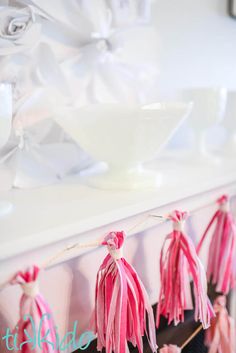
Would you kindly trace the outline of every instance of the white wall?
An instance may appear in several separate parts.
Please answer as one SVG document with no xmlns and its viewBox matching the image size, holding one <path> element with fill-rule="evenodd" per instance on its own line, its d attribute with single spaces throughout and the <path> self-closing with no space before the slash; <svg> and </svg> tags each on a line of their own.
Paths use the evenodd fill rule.
<svg viewBox="0 0 236 353">
<path fill-rule="evenodd" d="M 236 20 L 230 18 L 227 12 L 227 0 L 156 0 L 153 5 L 152 11 L 153 21 L 158 30 L 160 45 L 160 73 L 158 85 L 158 97 L 171 98 L 178 96 L 180 89 L 197 86 L 224 86 L 230 89 L 236 89 Z"/>
</svg>

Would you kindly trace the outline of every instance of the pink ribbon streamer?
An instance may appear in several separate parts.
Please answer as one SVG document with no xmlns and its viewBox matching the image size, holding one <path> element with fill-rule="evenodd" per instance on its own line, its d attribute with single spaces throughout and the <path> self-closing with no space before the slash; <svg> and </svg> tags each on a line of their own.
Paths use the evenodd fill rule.
<svg viewBox="0 0 236 353">
<path fill-rule="evenodd" d="M 194 286 L 195 306 L 195 321 L 200 320 L 204 328 L 208 328 L 210 324 L 210 320 L 214 315 L 214 311 L 207 295 L 207 283 L 205 271 L 198 257 L 192 240 L 183 233 L 182 225 L 188 216 L 186 212 L 175 211 L 169 216 L 173 223 L 173 232 L 167 236 L 162 248 L 160 260 L 160 265 L 161 285 L 157 310 L 156 326 L 159 326 L 161 314 L 168 319 L 168 325 L 173 321 L 175 325 L 184 321 L 184 311 L 193 308 L 190 285 L 190 274 L 191 274 Z"/>
<path fill-rule="evenodd" d="M 157 347 L 156 343 L 155 324 L 152 308 L 149 302 L 147 293 L 142 283 L 133 267 L 123 258 L 122 251 L 122 247 L 124 242 L 125 234 L 122 230 L 121 232 L 111 232 L 105 238 L 102 244 L 107 246 L 109 252 L 99 269 L 97 276 L 95 300 L 95 307 L 93 323 L 95 333 L 97 334 L 97 348 L 100 352 L 104 347 L 107 353 L 126 353 L 127 346 L 127 342 L 131 342 L 135 346 L 137 346 L 139 353 L 143 353 L 143 347 L 142 336 L 146 334 L 152 351 L 156 353 Z"/>
<path fill-rule="evenodd" d="M 20 284 L 24 292 L 20 300 L 20 318 L 13 333 L 18 335 L 16 344 L 19 350 L 23 353 L 59 353 L 56 343 L 56 336 L 54 324 L 51 311 L 43 296 L 39 293 L 37 281 L 40 269 L 36 266 L 32 266 L 25 272 L 18 272 L 10 284 Z"/>
<path fill-rule="evenodd" d="M 229 199 L 227 195 L 224 195 L 218 200 L 219 208 L 213 216 L 204 233 L 197 247 L 197 253 L 199 253 L 205 240 L 214 224 L 215 224 L 215 229 L 214 227 L 209 249 L 207 271 L 208 280 L 212 282 L 216 287 L 216 291 L 220 293 L 227 294 L 235 286 L 236 280 L 235 265 L 236 267 L 236 226 L 231 212 L 229 211 L 228 206 Z"/>
<path fill-rule="evenodd" d="M 181 353 L 181 349 L 177 346 L 173 345 L 165 345 L 158 351 L 161 353 Z"/>
<path fill-rule="evenodd" d="M 234 320 L 229 316 L 226 307 L 226 296 L 218 296 L 214 303 L 214 308 L 217 315 L 212 321 L 211 327 L 207 330 L 206 335 L 206 344 L 209 348 L 208 353 L 236 353 L 236 347 L 235 336 L 236 338 L 235 325 Z"/>
</svg>

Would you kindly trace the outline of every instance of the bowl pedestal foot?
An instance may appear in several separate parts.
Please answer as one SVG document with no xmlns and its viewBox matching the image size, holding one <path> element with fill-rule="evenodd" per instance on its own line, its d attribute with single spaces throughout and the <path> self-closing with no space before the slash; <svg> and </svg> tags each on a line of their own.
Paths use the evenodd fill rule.
<svg viewBox="0 0 236 353">
<path fill-rule="evenodd" d="M 132 168 L 127 169 L 123 168 L 108 168 L 107 172 L 91 175 L 86 178 L 86 183 L 90 186 L 102 189 L 130 190 L 141 189 L 154 189 L 160 187 L 162 184 L 162 176 L 159 172 L 146 169 L 139 165 Z"/>
</svg>

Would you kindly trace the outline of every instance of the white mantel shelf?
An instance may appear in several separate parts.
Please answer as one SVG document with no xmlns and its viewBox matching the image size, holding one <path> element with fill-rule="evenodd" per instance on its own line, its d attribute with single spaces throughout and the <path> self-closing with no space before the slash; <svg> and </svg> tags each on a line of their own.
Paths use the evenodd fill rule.
<svg viewBox="0 0 236 353">
<path fill-rule="evenodd" d="M 84 241 L 84 234 L 100 227 L 142 214 L 185 199 L 214 190 L 222 189 L 226 192 L 236 193 L 236 167 L 232 161 L 223 164 L 219 167 L 191 168 L 175 168 L 169 173 L 174 181 L 156 190 L 128 191 L 117 191 L 101 190 L 89 187 L 80 183 L 78 179 L 71 179 L 59 184 L 46 187 L 28 190 L 13 190 L 0 193 L 0 199 L 12 202 L 14 206 L 12 213 L 0 219 L 0 241 L 1 247 L 0 260 L 5 260 L 9 258 L 62 240 L 66 240 L 76 235 Z M 196 208 L 203 205 L 195 203 Z"/>
</svg>

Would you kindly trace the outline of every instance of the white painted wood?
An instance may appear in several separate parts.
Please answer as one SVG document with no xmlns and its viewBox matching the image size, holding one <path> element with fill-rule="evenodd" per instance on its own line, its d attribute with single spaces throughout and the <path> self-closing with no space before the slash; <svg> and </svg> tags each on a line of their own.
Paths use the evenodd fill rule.
<svg viewBox="0 0 236 353">
<path fill-rule="evenodd" d="M 12 202 L 14 208 L 12 213 L 0 219 L 0 239 L 1 247 L 0 260 L 51 244 L 59 241 L 66 240 L 71 244 L 70 238 L 76 235 L 78 240 L 82 242 L 93 239 L 97 239 L 97 235 L 88 238 L 87 233 L 101 227 L 133 217 L 138 214 L 159 208 L 177 201 L 215 189 L 219 187 L 233 183 L 236 179 L 236 169 L 230 161 L 217 168 L 213 167 L 189 168 L 179 168 L 175 166 L 174 173 L 170 170 L 169 174 L 173 181 L 156 190 L 140 191 L 114 191 L 94 189 L 81 184 L 76 180 L 71 180 L 66 183 L 59 184 L 43 188 L 28 190 L 13 190 L 0 193 L 0 198 Z M 196 207 L 202 206 L 197 203 Z"/>
</svg>

